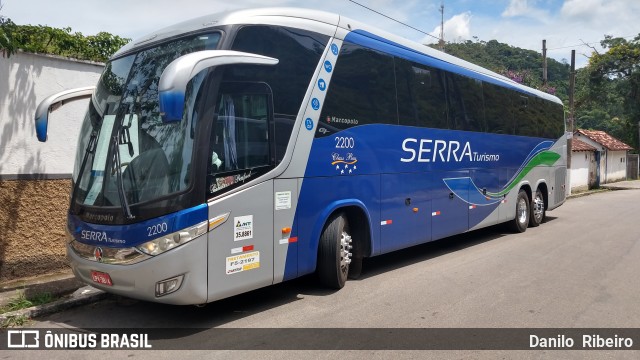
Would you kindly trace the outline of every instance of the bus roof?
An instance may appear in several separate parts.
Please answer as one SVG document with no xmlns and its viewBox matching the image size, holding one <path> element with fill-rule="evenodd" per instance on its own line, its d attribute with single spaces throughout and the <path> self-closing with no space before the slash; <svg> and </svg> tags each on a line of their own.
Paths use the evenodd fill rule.
<svg viewBox="0 0 640 360">
<path fill-rule="evenodd" d="M 207 15 L 186 21 L 164 28 L 135 40 L 126 45 L 114 54 L 114 58 L 158 42 L 185 34 L 199 32 L 211 28 L 228 25 L 253 24 L 279 25 L 306 29 L 333 36 L 337 26 L 349 32 L 361 30 L 387 40 L 426 56 L 446 62 L 454 66 L 495 79 L 495 81 L 547 100 L 562 104 L 561 100 L 554 96 L 538 90 L 525 86 L 499 74 L 469 62 L 424 45 L 349 18 L 332 13 L 317 10 L 298 8 L 258 8 L 219 13 Z"/>
</svg>

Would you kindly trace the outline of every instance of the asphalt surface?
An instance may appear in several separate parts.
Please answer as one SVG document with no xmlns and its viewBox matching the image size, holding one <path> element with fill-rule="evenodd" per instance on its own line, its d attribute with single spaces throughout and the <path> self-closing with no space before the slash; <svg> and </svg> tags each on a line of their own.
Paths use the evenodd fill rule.
<svg viewBox="0 0 640 360">
<path fill-rule="evenodd" d="M 591 328 L 640 328 L 640 232 L 638 226 L 640 207 L 640 190 L 606 192 L 572 199 L 560 208 L 548 213 L 548 221 L 538 228 L 531 228 L 522 234 L 511 234 L 500 226 L 481 230 L 370 259 L 364 263 L 363 276 L 338 292 L 321 289 L 311 276 L 216 302 L 202 308 L 161 305 L 111 296 L 102 301 L 50 315 L 32 323 L 28 327 L 89 329 L 94 328 L 192 328 L 189 332 L 177 331 L 158 342 L 169 342 L 181 349 L 206 348 L 207 338 L 216 336 L 218 328 Z M 252 356 L 278 359 L 308 356 L 323 358 L 422 358 L 426 357 L 443 358 L 640 358 L 639 351 L 560 351 L 546 350 L 524 351 L 361 351 L 324 350 L 320 351 L 274 351 L 252 352 Z M 151 358 L 174 358 L 178 353 L 170 351 L 100 351 L 46 351 L 47 359 L 71 359 L 97 356 Z M 226 351 L 204 351 L 188 350 L 179 352 L 179 358 L 224 357 L 239 355 Z M 19 351 L 4 351 L 1 358 L 31 358 L 35 352 Z M 346 338 L 341 341 L 359 341 Z"/>
</svg>

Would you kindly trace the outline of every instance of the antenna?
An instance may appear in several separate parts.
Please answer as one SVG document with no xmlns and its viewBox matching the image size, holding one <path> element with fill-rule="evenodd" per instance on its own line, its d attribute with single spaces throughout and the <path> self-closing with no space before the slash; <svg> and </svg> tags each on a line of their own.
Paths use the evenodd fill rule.
<svg viewBox="0 0 640 360">
<path fill-rule="evenodd" d="M 441 15 L 441 22 L 439 40 L 439 49 L 444 52 L 444 47 L 445 43 L 444 38 L 444 0 L 441 3 L 440 9 Z"/>
</svg>

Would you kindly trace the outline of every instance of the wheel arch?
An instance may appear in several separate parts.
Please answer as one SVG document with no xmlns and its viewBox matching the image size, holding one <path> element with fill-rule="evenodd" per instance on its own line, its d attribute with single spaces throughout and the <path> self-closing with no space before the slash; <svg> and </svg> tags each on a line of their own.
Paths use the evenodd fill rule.
<svg viewBox="0 0 640 360">
<path fill-rule="evenodd" d="M 543 197 L 544 202 L 545 210 L 548 210 L 549 204 L 548 192 L 548 188 L 547 184 L 545 180 L 540 180 L 537 185 L 537 190 L 538 188 L 541 192 Z"/>
<path fill-rule="evenodd" d="M 519 191 L 522 190 L 523 190 L 526 192 L 529 199 L 530 201 L 532 198 L 532 193 L 533 195 L 532 189 L 530 183 L 526 182 L 525 182 L 520 185 Z"/>
<path fill-rule="evenodd" d="M 313 233 L 313 237 L 315 252 L 316 263 L 313 268 L 317 268 L 317 263 L 318 249 L 323 231 L 334 214 L 344 212 L 346 216 L 351 230 L 355 245 L 354 249 L 357 249 L 357 255 L 364 257 L 372 256 L 372 238 L 371 217 L 364 203 L 356 199 L 343 199 L 329 204 L 321 213 L 319 217 L 323 221 L 317 221 L 314 226 Z"/>
</svg>

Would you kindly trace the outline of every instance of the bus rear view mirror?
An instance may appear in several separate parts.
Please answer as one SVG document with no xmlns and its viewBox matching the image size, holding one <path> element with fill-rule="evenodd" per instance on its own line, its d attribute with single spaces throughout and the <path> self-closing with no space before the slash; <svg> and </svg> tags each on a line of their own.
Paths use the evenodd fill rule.
<svg viewBox="0 0 640 360">
<path fill-rule="evenodd" d="M 89 98 L 92 96 L 95 86 L 89 86 L 91 87 L 86 87 L 67 90 L 54 94 L 44 99 L 37 107 L 35 115 L 35 124 L 37 137 L 40 142 L 47 142 L 48 120 L 49 113 L 70 102 L 83 99 Z"/>
<path fill-rule="evenodd" d="M 222 65 L 237 64 L 262 65 L 276 65 L 280 61 L 277 59 L 255 54 L 226 50 L 207 50 L 188 54 L 180 57 L 173 61 L 166 67 L 161 76 L 158 87 L 159 93 L 159 105 L 163 123 L 181 121 L 185 104 L 185 95 L 188 82 L 201 71 L 208 68 Z"/>
</svg>

